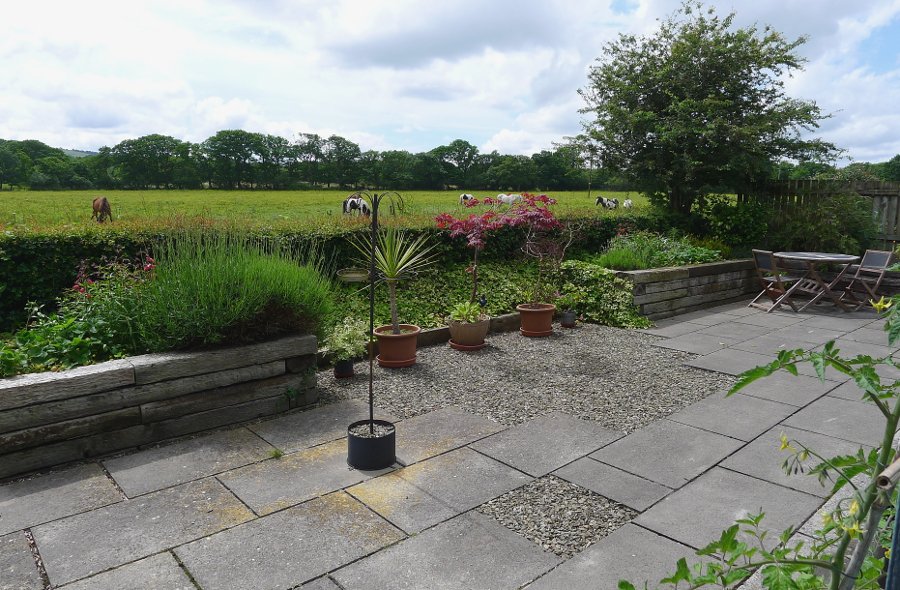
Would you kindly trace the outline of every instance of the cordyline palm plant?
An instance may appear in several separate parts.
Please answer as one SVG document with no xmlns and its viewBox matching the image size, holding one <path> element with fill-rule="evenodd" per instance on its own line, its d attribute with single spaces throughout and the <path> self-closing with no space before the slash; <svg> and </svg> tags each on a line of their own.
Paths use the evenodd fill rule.
<svg viewBox="0 0 900 590">
<path fill-rule="evenodd" d="M 374 254 L 369 243 L 358 239 L 352 240 L 352 245 L 367 261 L 374 257 L 374 265 L 380 276 L 388 286 L 392 330 L 394 334 L 401 334 L 397 308 L 397 282 L 433 263 L 436 258 L 433 252 L 434 244 L 428 244 L 428 237 L 424 235 L 413 237 L 406 233 L 393 227 L 388 227 L 380 230 L 378 234 Z"/>
</svg>

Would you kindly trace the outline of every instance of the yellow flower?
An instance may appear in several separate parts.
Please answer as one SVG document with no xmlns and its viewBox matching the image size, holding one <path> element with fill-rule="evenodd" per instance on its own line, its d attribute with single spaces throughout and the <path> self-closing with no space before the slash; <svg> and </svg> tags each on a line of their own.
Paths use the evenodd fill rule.
<svg viewBox="0 0 900 590">
<path fill-rule="evenodd" d="M 847 527 L 842 527 L 844 531 L 848 533 L 851 538 L 855 538 L 859 536 L 862 532 L 859 521 L 855 521 L 851 526 Z"/>
<path fill-rule="evenodd" d="M 882 297 L 877 302 L 870 299 L 870 303 L 875 310 L 880 313 L 890 308 L 893 304 L 893 300 L 888 300 L 886 301 L 884 296 L 880 296 Z"/>
<path fill-rule="evenodd" d="M 854 516 L 858 514 L 860 510 L 860 506 L 857 500 L 854 499 L 851 503 L 848 512 L 851 516 Z"/>
<path fill-rule="evenodd" d="M 784 433 L 782 433 L 780 439 L 781 442 L 779 450 L 786 450 L 794 451 L 793 447 L 791 446 L 787 437 Z"/>
</svg>

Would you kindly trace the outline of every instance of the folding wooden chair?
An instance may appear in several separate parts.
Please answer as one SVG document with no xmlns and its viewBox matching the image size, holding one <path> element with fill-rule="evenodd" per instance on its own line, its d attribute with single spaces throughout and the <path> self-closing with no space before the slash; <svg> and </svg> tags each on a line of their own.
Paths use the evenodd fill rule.
<svg viewBox="0 0 900 590">
<path fill-rule="evenodd" d="M 770 311 L 783 303 L 787 303 L 794 311 L 798 311 L 798 309 L 787 293 L 789 286 L 803 277 L 787 274 L 778 267 L 772 251 L 758 250 L 754 249 L 752 252 L 757 274 L 763 290 L 747 305 Z M 770 297 L 772 305 L 767 307 L 757 302 L 764 296 Z"/>
<path fill-rule="evenodd" d="M 856 311 L 871 301 L 877 301 L 879 297 L 877 293 L 887 269 L 892 264 L 893 256 L 893 251 L 867 250 L 864 255 L 855 274 L 845 288 L 841 299 L 855 305 Z"/>
</svg>

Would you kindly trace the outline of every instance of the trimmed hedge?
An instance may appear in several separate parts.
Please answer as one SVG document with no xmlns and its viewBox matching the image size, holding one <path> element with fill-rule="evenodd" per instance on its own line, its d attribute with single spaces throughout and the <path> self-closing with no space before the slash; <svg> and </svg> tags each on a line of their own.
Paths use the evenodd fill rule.
<svg viewBox="0 0 900 590">
<path fill-rule="evenodd" d="M 26 306 L 31 302 L 51 307 L 58 296 L 74 284 L 80 267 L 113 259 L 137 259 L 153 252 L 154 245 L 165 239 L 172 229 L 161 228 L 136 231 L 117 228 L 111 225 L 61 229 L 45 233 L 8 231 L 0 235 L 0 331 L 12 331 L 26 320 Z M 323 228 L 314 232 L 294 230 L 250 230 L 248 236 L 296 252 L 303 252 L 313 248 L 321 248 L 327 267 L 335 269 L 353 265 L 357 256 L 348 239 L 350 234 L 364 231 L 339 228 Z M 563 219 L 568 223 L 577 223 L 582 226 L 573 249 L 589 252 L 598 252 L 610 241 L 622 223 L 633 229 L 653 228 L 654 222 L 650 217 L 623 216 L 580 219 Z M 504 228 L 493 235 L 479 259 L 500 261 L 519 256 L 524 234 L 522 228 Z M 451 239 L 446 231 L 429 228 L 410 228 L 413 234 L 427 233 L 436 240 L 440 259 L 449 263 L 471 260 L 471 253 L 462 239 Z"/>
</svg>

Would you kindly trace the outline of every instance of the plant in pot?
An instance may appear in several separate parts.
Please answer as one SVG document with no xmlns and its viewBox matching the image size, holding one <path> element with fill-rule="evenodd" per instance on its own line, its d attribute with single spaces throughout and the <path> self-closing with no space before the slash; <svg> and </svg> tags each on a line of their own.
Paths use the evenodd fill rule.
<svg viewBox="0 0 900 590">
<path fill-rule="evenodd" d="M 434 262 L 433 245 L 428 243 L 428 237 L 424 235 L 414 237 L 394 227 L 387 227 L 376 232 L 374 248 L 369 244 L 354 239 L 353 245 L 363 255 L 371 259 L 379 279 L 385 283 L 388 288 L 391 324 L 377 327 L 373 331 L 378 341 L 379 354 L 377 359 L 380 366 L 390 368 L 406 367 L 415 364 L 417 337 L 421 330 L 419 326 L 400 323 L 397 305 L 397 285 L 400 280 L 411 278 L 420 270 Z"/>
<path fill-rule="evenodd" d="M 485 300 L 482 294 L 479 298 L 478 261 L 479 252 L 483 250 L 489 233 L 506 225 L 508 219 L 492 209 L 481 214 L 470 214 L 466 217 L 457 218 L 445 212 L 435 218 L 439 229 L 449 229 L 451 238 L 462 237 L 466 238 L 466 244 L 473 252 L 472 264 L 466 269 L 472 278 L 472 290 L 468 301 L 457 304 L 451 311 L 448 321 L 451 336 L 450 346 L 458 350 L 477 350 L 485 346 L 485 338 L 490 326 L 490 318 L 483 311 Z M 466 201 L 465 206 L 470 209 L 480 204 L 476 198 Z M 485 198 L 482 204 L 489 205 L 496 204 L 496 200 Z"/>
<path fill-rule="evenodd" d="M 334 363 L 334 377 L 339 378 L 349 378 L 354 376 L 354 368 L 353 363 L 354 359 L 361 358 L 366 351 L 369 339 L 366 323 L 361 318 L 346 317 L 343 321 L 335 325 L 327 335 L 323 343 L 326 351 Z"/>
<path fill-rule="evenodd" d="M 567 283 L 564 287 L 563 293 L 558 296 L 556 300 L 557 309 L 562 310 L 559 315 L 561 326 L 565 328 L 575 328 L 581 307 L 585 300 L 585 294 L 583 289 Z"/>
<path fill-rule="evenodd" d="M 555 199 L 542 195 L 523 194 L 523 199 L 511 207 L 506 214 L 509 226 L 526 228 L 526 237 L 522 249 L 525 254 L 537 260 L 537 274 L 531 290 L 530 302 L 516 306 L 521 318 L 520 332 L 527 337 L 542 337 L 551 335 L 553 331 L 552 320 L 557 306 L 547 302 L 553 293 L 552 286 L 548 284 L 548 276 L 556 273 L 568 247 L 574 239 L 575 231 L 574 226 L 565 226 L 557 219 L 548 207 L 556 203 Z"/>
</svg>

